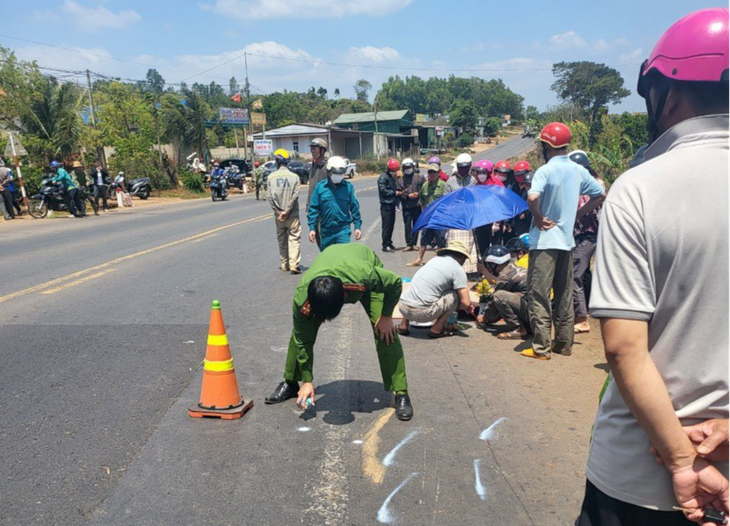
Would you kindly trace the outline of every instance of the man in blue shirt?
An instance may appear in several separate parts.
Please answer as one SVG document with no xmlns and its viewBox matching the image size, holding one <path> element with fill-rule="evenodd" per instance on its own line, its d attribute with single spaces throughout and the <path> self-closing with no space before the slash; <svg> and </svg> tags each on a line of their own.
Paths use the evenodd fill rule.
<svg viewBox="0 0 730 526">
<path fill-rule="evenodd" d="M 319 247 L 323 252 L 329 245 L 350 243 L 351 223 L 355 229 L 355 239 L 360 240 L 362 236 L 361 228 L 362 224 L 359 203 L 356 197 L 353 185 L 344 179 L 347 165 L 342 157 L 334 156 L 327 161 L 327 179 L 323 180 L 316 184 L 312 193 L 307 214 L 307 220 L 310 231 L 309 236 L 310 241 L 314 243 L 316 239 L 318 224 L 321 241 Z"/>
<path fill-rule="evenodd" d="M 570 129 L 562 123 L 551 123 L 544 127 L 540 135 L 543 156 L 546 162 L 534 175 L 531 187 L 528 193 L 528 205 L 534 219 L 530 231 L 530 249 L 527 298 L 529 319 L 533 334 L 533 347 L 520 353 L 524 356 L 541 360 L 549 360 L 552 352 L 568 356 L 572 353 L 574 334 L 574 314 L 572 298 L 573 267 L 572 250 L 575 245 L 573 231 L 575 221 L 600 205 L 605 195 L 604 190 L 586 169 L 570 160 L 567 149 L 572 137 Z M 578 211 L 578 203 L 580 195 L 587 195 L 592 199 Z M 551 332 L 553 319 L 555 323 L 555 345 L 551 347 Z M 551 288 L 554 292 L 554 298 L 551 303 Z M 554 303 L 556 312 L 551 312 Z"/>
</svg>

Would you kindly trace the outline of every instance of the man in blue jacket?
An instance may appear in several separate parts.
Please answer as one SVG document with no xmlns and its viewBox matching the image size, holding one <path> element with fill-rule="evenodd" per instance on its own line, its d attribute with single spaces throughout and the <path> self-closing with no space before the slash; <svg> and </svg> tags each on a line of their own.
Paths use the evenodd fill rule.
<svg viewBox="0 0 730 526">
<path fill-rule="evenodd" d="M 316 237 L 318 224 L 321 238 L 320 251 L 324 251 L 329 245 L 349 243 L 351 234 L 351 224 L 355 229 L 355 239 L 360 240 L 362 236 L 361 228 L 362 222 L 359 203 L 356 197 L 353 185 L 344 179 L 347 165 L 342 157 L 334 156 L 327 161 L 327 168 L 328 178 L 316 184 L 312 193 L 307 214 L 308 225 L 310 230 L 309 238 L 312 243 L 316 242 Z"/>
</svg>

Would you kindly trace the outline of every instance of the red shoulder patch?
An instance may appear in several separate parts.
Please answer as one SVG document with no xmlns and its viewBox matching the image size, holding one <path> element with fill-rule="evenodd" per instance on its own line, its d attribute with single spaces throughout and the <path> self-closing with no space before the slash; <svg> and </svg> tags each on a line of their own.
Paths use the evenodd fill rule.
<svg viewBox="0 0 730 526">
<path fill-rule="evenodd" d="M 304 305 L 302 307 L 300 311 L 303 315 L 308 316 L 312 315 L 311 314 L 311 306 L 309 302 L 310 301 L 306 301 Z"/>
<path fill-rule="evenodd" d="M 343 284 L 345 291 L 360 292 L 365 292 L 367 288 L 363 285 L 359 284 L 354 284 L 347 283 Z"/>
</svg>

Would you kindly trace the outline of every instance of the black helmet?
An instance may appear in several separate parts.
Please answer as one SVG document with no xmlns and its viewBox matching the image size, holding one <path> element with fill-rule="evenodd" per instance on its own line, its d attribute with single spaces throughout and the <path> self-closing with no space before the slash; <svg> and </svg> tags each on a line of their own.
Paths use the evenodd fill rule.
<svg viewBox="0 0 730 526">
<path fill-rule="evenodd" d="M 534 172 L 530 171 L 531 172 L 527 172 L 523 177 L 523 181 L 522 184 L 532 184 L 532 180 L 534 175 Z"/>
<path fill-rule="evenodd" d="M 587 169 L 591 168 L 590 162 L 587 155 L 584 151 L 580 150 L 575 150 L 569 154 L 569 159 L 574 162 L 582 166 Z"/>
<path fill-rule="evenodd" d="M 521 237 L 516 237 L 509 239 L 505 246 L 510 253 L 519 251 L 528 252 L 529 248 L 525 242 Z"/>
<path fill-rule="evenodd" d="M 494 245 L 485 251 L 484 255 L 484 259 L 487 264 L 495 265 L 500 265 L 509 262 L 511 258 L 510 252 L 506 246 L 500 245 Z"/>
</svg>

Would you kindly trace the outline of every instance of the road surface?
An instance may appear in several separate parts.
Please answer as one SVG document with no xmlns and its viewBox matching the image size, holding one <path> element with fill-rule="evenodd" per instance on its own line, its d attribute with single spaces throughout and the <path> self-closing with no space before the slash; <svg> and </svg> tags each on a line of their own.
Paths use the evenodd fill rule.
<svg viewBox="0 0 730 526">
<path fill-rule="evenodd" d="M 246 194 L 218 204 L 207 199 L 114 212 L 84 219 L 60 218 L 2 224 L 0 231 L 2 273 L 0 277 L 0 339 L 4 362 L 0 372 L 0 396 L 5 404 L 0 434 L 0 526 L 11 525 L 334 525 L 401 524 L 424 525 L 566 525 L 576 516 L 582 493 L 582 472 L 597 394 L 605 375 L 597 352 L 586 349 L 571 358 L 542 363 L 519 360 L 514 346 L 471 329 L 466 337 L 430 341 L 417 331 L 404 342 L 415 419 L 404 424 L 393 417 L 391 394 L 383 392 L 370 327 L 359 305 L 346 306 L 340 317 L 320 330 L 315 371 L 316 415 L 299 413 L 291 402 L 267 407 L 262 400 L 280 381 L 291 324 L 290 301 L 299 278 L 280 272 L 274 226 L 269 205 Z M 255 399 L 254 409 L 239 421 L 191 419 L 185 409 L 198 398 L 211 300 L 220 299 L 243 396 Z M 379 248 L 380 222 L 374 177 L 354 180 L 364 216 L 364 243 Z M 414 273 L 405 265 L 411 254 L 380 254 L 386 266 L 407 277 Z M 303 266 L 309 266 L 317 253 L 315 246 L 303 240 Z M 488 153 L 508 157 L 509 142 Z M 395 233 L 396 245 L 404 245 L 400 219 Z"/>
</svg>

